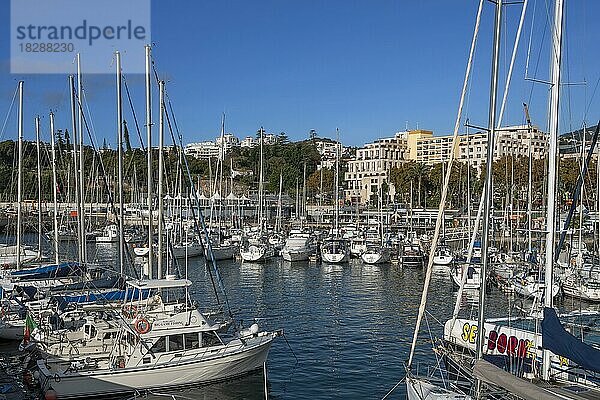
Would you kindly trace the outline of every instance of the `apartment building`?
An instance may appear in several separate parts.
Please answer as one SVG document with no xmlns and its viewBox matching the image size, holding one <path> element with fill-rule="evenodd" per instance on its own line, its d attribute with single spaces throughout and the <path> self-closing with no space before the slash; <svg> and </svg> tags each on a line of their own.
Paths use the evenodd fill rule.
<svg viewBox="0 0 600 400">
<path fill-rule="evenodd" d="M 430 165 L 448 161 L 453 141 L 453 135 L 434 136 L 432 131 L 422 130 L 397 132 L 393 138 L 380 139 L 357 150 L 355 159 L 348 162 L 348 170 L 344 176 L 346 185 L 345 196 L 346 200 L 363 204 L 370 198 L 372 194 L 376 194 L 380 185 L 384 182 L 389 183 L 389 176 L 391 168 L 397 167 L 403 162 L 411 160 Z M 547 136 L 536 127 L 529 127 L 525 125 L 517 125 L 503 128 L 497 131 L 494 158 L 496 160 L 508 155 L 521 156 L 528 156 L 531 147 L 532 156 L 537 159 L 546 155 L 548 146 Z M 458 160 L 463 161 L 469 160 L 472 166 L 480 170 L 487 160 L 487 133 L 478 132 L 473 134 L 459 136 L 457 155 Z"/>
<path fill-rule="evenodd" d="M 224 151 L 224 155 L 230 152 L 232 148 L 239 147 L 240 145 L 240 141 L 237 137 L 230 133 L 225 133 L 221 139 L 221 135 L 215 139 L 215 143 L 219 146 L 223 146 Z"/>
<path fill-rule="evenodd" d="M 355 158 L 347 163 L 348 169 L 345 173 L 344 178 L 346 184 L 345 195 L 345 199 L 353 203 L 357 203 L 365 204 L 371 197 L 371 195 L 378 193 L 380 187 L 384 182 L 390 185 L 390 171 L 409 159 L 408 132 L 397 132 L 393 138 L 387 138 L 376 140 L 375 142 L 367 144 L 362 148 L 357 149 Z"/>
<path fill-rule="evenodd" d="M 190 155 L 196 158 L 202 159 L 215 158 L 219 157 L 220 147 L 215 143 L 211 141 L 204 141 L 206 142 L 191 143 L 186 145 L 183 152 L 187 155 Z"/>
</svg>

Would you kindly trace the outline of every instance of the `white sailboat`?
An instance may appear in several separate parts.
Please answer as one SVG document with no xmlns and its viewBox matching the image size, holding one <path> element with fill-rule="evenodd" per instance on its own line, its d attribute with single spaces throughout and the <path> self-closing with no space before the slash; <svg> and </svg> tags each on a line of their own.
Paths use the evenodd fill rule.
<svg viewBox="0 0 600 400">
<path fill-rule="evenodd" d="M 259 131 L 260 137 L 260 167 L 258 196 L 259 200 L 258 209 L 258 225 L 256 230 L 250 233 L 242 243 L 240 247 L 240 255 L 243 261 L 250 262 L 263 262 L 275 256 L 275 248 L 269 241 L 269 239 L 264 230 L 266 219 L 264 215 L 264 204 L 263 159 L 263 140 L 264 130 L 262 126 Z"/>
<path fill-rule="evenodd" d="M 335 209 L 334 222 L 334 228 L 329 237 L 322 242 L 321 247 L 321 258 L 323 262 L 331 264 L 339 264 L 349 262 L 350 256 L 350 251 L 348 241 L 341 236 L 339 228 L 339 162 L 340 154 L 339 129 L 336 129 L 337 136 L 336 147 L 336 165 L 334 181 L 334 205 Z"/>
<path fill-rule="evenodd" d="M 383 205 L 381 185 L 379 188 L 378 203 L 378 226 L 376 232 L 373 232 L 375 240 L 368 240 L 365 251 L 360 256 L 363 263 L 372 265 L 375 264 L 384 264 L 390 262 L 391 254 L 391 249 L 388 242 L 385 238 L 384 230 L 383 211 L 382 212 Z M 367 239 L 369 239 L 371 230 L 367 231 Z"/>
</svg>

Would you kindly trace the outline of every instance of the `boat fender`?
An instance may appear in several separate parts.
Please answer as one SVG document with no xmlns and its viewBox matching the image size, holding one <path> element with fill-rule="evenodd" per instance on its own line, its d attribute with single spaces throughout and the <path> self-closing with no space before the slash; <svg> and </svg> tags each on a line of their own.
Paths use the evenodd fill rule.
<svg viewBox="0 0 600 400">
<path fill-rule="evenodd" d="M 123 307 L 123 315 L 128 318 L 132 318 L 136 315 L 137 311 L 137 307 L 133 305 L 126 305 L 124 306 Z"/>
<path fill-rule="evenodd" d="M 56 400 L 57 398 L 57 393 L 53 389 L 48 389 L 45 393 L 44 395 L 44 399 L 47 400 Z"/>
<path fill-rule="evenodd" d="M 140 334 L 144 334 L 148 333 L 151 329 L 151 325 L 148 320 L 144 318 L 141 318 L 136 321 L 134 326 L 137 333 Z"/>
</svg>

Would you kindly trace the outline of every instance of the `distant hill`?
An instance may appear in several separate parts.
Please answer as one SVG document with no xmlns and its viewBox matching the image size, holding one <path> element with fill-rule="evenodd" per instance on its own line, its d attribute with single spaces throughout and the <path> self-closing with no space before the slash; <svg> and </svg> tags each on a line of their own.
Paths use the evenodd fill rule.
<svg viewBox="0 0 600 400">
<path fill-rule="evenodd" d="M 564 154 L 569 153 L 579 152 L 581 148 L 580 145 L 582 138 L 587 144 L 586 149 L 591 141 L 596 128 L 596 126 L 591 126 L 586 128 L 585 137 L 583 135 L 583 129 L 580 129 L 560 135 L 559 140 L 559 144 L 560 152 Z"/>
</svg>

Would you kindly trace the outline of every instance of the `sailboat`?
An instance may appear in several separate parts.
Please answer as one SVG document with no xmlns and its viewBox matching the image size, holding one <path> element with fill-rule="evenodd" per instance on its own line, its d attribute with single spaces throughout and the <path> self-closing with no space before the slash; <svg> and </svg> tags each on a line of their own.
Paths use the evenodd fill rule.
<svg viewBox="0 0 600 400">
<path fill-rule="evenodd" d="M 329 237 L 325 239 L 321 245 L 321 258 L 324 263 L 335 264 L 347 263 L 350 258 L 350 251 L 347 240 L 342 237 L 339 226 L 339 164 L 340 152 L 339 129 L 336 129 L 337 136 L 336 145 L 336 165 L 334 180 L 334 205 L 335 209 L 334 220 L 334 228 Z"/>
<path fill-rule="evenodd" d="M 267 233 L 265 229 L 266 219 L 264 215 L 264 204 L 263 161 L 263 139 L 264 129 L 261 127 L 259 131 L 260 137 L 260 165 L 258 199 L 258 210 L 257 219 L 258 225 L 255 230 L 250 232 L 244 239 L 240 248 L 240 255 L 243 261 L 250 262 L 263 262 L 275 256 L 275 248 L 269 241 Z"/>
<path fill-rule="evenodd" d="M 445 325 L 445 361 L 454 370 L 461 370 L 468 374 L 472 373 L 478 381 L 478 391 L 489 389 L 493 394 L 501 390 L 520 398 L 545 399 L 558 398 L 567 399 L 600 398 L 600 390 L 596 376 L 600 371 L 600 352 L 594 347 L 582 342 L 585 326 L 583 313 L 577 312 L 560 316 L 565 322 L 576 317 L 579 323 L 569 323 L 571 334 L 565 330 L 553 306 L 554 269 L 559 249 L 556 245 L 556 205 L 559 103 L 561 82 L 560 68 L 562 59 L 563 0 L 556 0 L 554 6 L 554 20 L 552 25 L 551 68 L 551 84 L 549 111 L 549 157 L 547 193 L 544 287 L 544 305 L 542 313 L 534 311 L 532 316 L 523 318 L 497 318 L 492 320 L 484 318 L 485 284 L 480 287 L 479 320 L 464 319 L 447 321 Z M 485 274 L 487 247 L 483 245 L 483 274 Z M 488 237 L 484 231 L 484 243 Z M 488 179 L 488 189 L 492 186 Z"/>
<path fill-rule="evenodd" d="M 378 228 L 375 234 L 375 240 L 367 240 L 366 250 L 360 255 L 362 261 L 366 264 L 382 264 L 390 262 L 391 254 L 391 249 L 388 242 L 385 237 L 384 230 L 384 225 L 382 208 L 383 208 L 382 192 L 381 187 L 379 188 L 378 205 L 379 212 L 378 219 Z M 369 231 L 367 231 L 367 239 L 370 239 Z"/>
<path fill-rule="evenodd" d="M 0 267 L 5 269 L 10 268 L 20 269 L 23 265 L 34 261 L 37 257 L 37 251 L 29 248 L 22 244 L 22 228 L 23 224 L 22 217 L 22 200 L 23 190 L 22 186 L 23 160 L 23 94 L 24 82 L 19 80 L 18 87 L 18 96 L 19 100 L 18 117 L 18 151 L 17 155 L 18 159 L 17 196 L 17 210 L 16 233 L 16 245 L 8 245 L 6 244 L 0 245 Z"/>
</svg>

